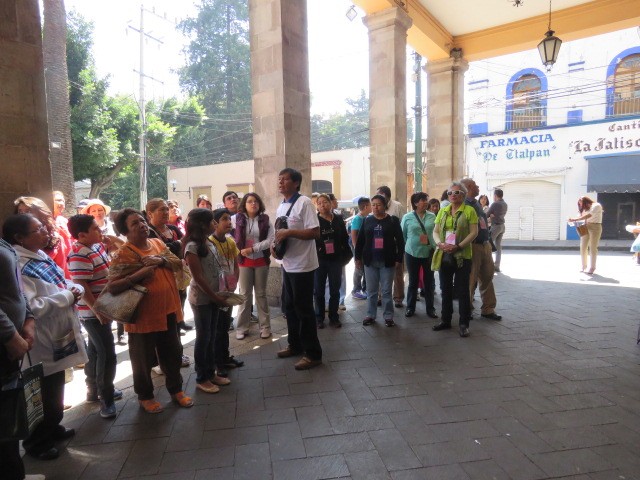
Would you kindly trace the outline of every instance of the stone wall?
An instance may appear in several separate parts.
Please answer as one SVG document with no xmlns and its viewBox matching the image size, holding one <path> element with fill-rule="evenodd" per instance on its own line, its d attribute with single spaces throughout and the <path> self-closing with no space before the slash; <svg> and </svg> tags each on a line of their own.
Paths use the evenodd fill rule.
<svg viewBox="0 0 640 480">
<path fill-rule="evenodd" d="M 0 221 L 13 210 L 13 200 L 20 195 L 30 195 L 40 197 L 51 205 L 52 201 L 51 189 L 52 185 L 49 158 L 45 90 L 42 50 L 40 19 L 37 0 L 2 0 L 0 4 L 0 179 Z"/>
</svg>

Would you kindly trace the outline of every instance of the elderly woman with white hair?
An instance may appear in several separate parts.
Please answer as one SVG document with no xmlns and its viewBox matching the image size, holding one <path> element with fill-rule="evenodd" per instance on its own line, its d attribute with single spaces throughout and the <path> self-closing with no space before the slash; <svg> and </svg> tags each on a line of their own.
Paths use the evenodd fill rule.
<svg viewBox="0 0 640 480">
<path fill-rule="evenodd" d="M 459 306 L 459 333 L 461 337 L 469 337 L 469 323 L 471 319 L 471 307 L 469 287 L 472 252 L 472 242 L 478 233 L 478 217 L 474 208 L 464 203 L 467 192 L 466 188 L 459 182 L 452 182 L 446 193 L 450 203 L 439 211 L 435 221 L 433 236 L 437 249 L 434 254 L 432 262 L 432 270 L 438 271 L 442 290 L 442 303 L 441 322 L 432 328 L 436 331 L 450 329 L 453 311 L 453 295 L 455 287 L 458 296 Z"/>
</svg>

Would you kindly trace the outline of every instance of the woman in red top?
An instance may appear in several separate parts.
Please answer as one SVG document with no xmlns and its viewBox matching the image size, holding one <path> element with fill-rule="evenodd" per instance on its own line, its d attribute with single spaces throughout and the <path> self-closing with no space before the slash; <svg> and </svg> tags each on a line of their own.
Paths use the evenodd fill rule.
<svg viewBox="0 0 640 480">
<path fill-rule="evenodd" d="M 243 339 L 248 333 L 253 301 L 253 294 L 255 289 L 261 338 L 269 338 L 271 335 L 269 310 L 266 293 L 266 288 L 269 268 L 270 256 L 269 248 L 273 240 L 274 234 L 274 228 L 265 212 L 265 206 L 259 195 L 255 193 L 247 193 L 242 199 L 235 218 L 235 241 L 240 253 L 239 260 L 239 280 L 240 294 L 245 296 L 245 302 L 239 307 L 237 320 L 236 339 Z"/>
</svg>

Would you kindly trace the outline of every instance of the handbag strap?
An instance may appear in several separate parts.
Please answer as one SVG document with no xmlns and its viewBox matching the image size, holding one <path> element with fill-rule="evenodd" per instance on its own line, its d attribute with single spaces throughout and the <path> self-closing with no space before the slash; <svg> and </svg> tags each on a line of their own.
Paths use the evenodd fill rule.
<svg viewBox="0 0 640 480">
<path fill-rule="evenodd" d="M 287 211 L 285 215 L 287 217 L 289 216 L 297 200 L 301 197 L 300 193 L 297 193 L 293 196 L 291 205 Z"/>
<path fill-rule="evenodd" d="M 415 210 L 414 209 L 413 213 L 419 224 L 424 234 L 428 234 L 427 233 L 426 229 L 423 223 L 417 214 Z"/>
</svg>

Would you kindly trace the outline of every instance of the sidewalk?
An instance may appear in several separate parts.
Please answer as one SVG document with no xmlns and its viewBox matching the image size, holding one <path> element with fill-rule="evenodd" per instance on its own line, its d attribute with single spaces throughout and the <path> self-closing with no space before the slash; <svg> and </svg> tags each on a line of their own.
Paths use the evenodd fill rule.
<svg viewBox="0 0 640 480">
<path fill-rule="evenodd" d="M 580 240 L 559 240 L 553 241 L 539 240 L 535 241 L 515 240 L 503 240 L 502 244 L 503 250 L 507 249 L 512 250 L 540 250 L 561 251 L 572 250 L 579 251 L 580 247 Z M 629 252 L 634 239 L 626 240 L 616 240 L 604 239 L 600 241 L 599 248 L 600 251 L 610 251 Z"/>
<path fill-rule="evenodd" d="M 167 409 L 157 416 L 140 411 L 128 376 L 118 382 L 126 397 L 117 403 L 118 417 L 114 420 L 100 419 L 97 405 L 82 403 L 65 413 L 64 424 L 78 430 L 55 461 L 41 462 L 25 456 L 27 473 L 45 473 L 48 480 L 156 479 L 160 480 L 253 479 L 298 480 L 334 478 L 368 479 L 501 480 L 563 479 L 568 480 L 638 479 L 640 470 L 640 348 L 635 341 L 640 319 L 640 269 L 625 254 L 607 253 L 600 258 L 597 276 L 579 274 L 577 253 L 507 251 L 503 258 L 503 273 L 494 277 L 501 323 L 477 318 L 471 324 L 471 337 L 462 340 L 455 330 L 433 332 L 422 301 L 417 305 L 415 317 L 407 318 L 396 308 L 396 328 L 385 328 L 380 318 L 372 327 L 361 326 L 366 302 L 348 299 L 342 328 L 318 331 L 324 353 L 322 366 L 302 373 L 293 368 L 296 359 L 276 359 L 275 352 L 286 345 L 286 325 L 274 311 L 273 339 L 258 340 L 254 324 L 249 340 L 237 341 L 231 333 L 232 352 L 247 364 L 231 372 L 232 384 L 214 396 L 195 391 L 193 367 L 183 370 L 186 392 L 194 396 L 195 407 L 183 410 L 171 404 L 161 376 L 156 377 L 159 399 Z M 127 351 L 119 352 L 119 370 L 127 368 Z M 184 350 L 193 355 L 191 340 Z"/>
</svg>

